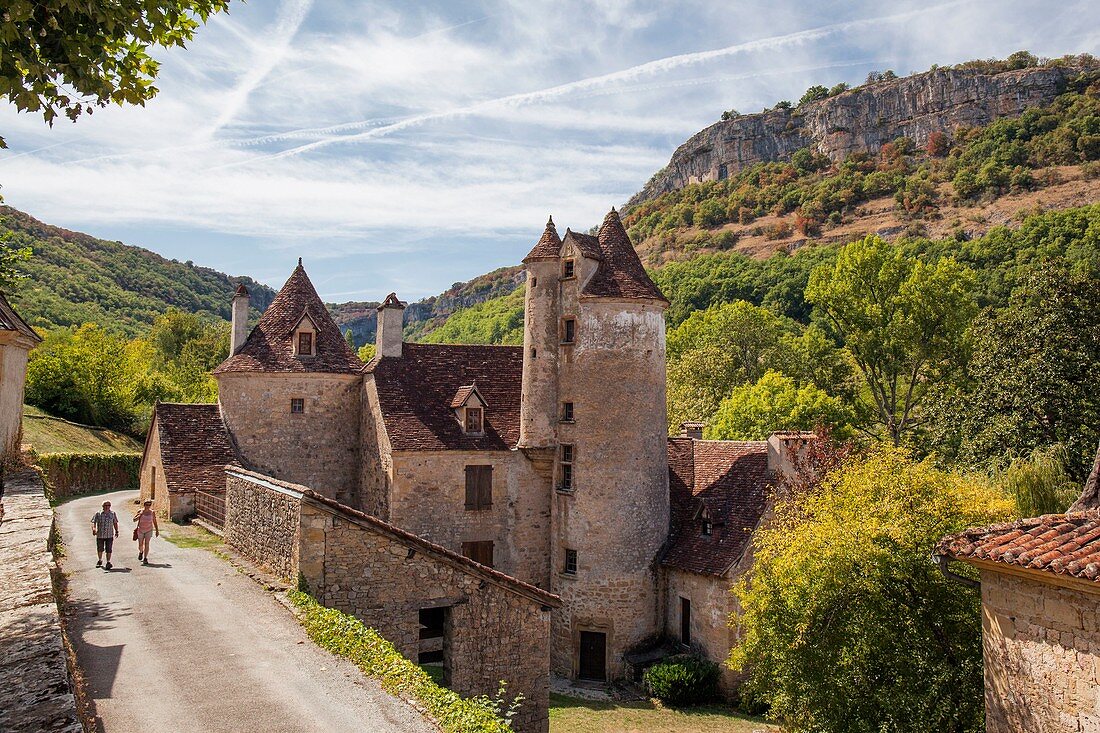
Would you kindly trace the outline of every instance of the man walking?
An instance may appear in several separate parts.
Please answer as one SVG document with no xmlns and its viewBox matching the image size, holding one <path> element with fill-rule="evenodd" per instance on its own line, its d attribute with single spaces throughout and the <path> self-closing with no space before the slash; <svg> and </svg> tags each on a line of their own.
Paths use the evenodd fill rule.
<svg viewBox="0 0 1100 733">
<path fill-rule="evenodd" d="M 100 567 L 103 563 L 103 554 L 106 553 L 106 560 L 105 569 L 109 571 L 112 567 L 111 559 L 114 539 L 119 535 L 118 516 L 111 509 L 111 503 L 107 501 L 102 504 L 102 510 L 96 513 L 92 519 L 92 532 L 96 538 L 98 559 L 95 567 Z"/>
</svg>

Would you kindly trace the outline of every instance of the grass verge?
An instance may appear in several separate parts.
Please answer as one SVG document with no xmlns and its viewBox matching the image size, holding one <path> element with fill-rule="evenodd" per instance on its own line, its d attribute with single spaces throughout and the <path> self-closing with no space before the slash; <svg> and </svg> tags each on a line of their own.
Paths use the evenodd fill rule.
<svg viewBox="0 0 1100 733">
<path fill-rule="evenodd" d="M 160 538 L 182 549 L 210 549 L 222 546 L 223 542 L 221 538 L 214 534 L 203 531 L 199 533 L 183 535 L 173 532 L 172 534 L 162 533 Z"/>
<path fill-rule="evenodd" d="M 667 708 L 651 701 L 595 701 L 551 693 L 550 698 L 550 733 L 609 733 L 615 731 L 628 731 L 636 733 L 778 733 L 781 729 L 758 718 L 741 715 L 727 706 L 712 705 L 678 709 Z"/>
<path fill-rule="evenodd" d="M 309 595 L 300 591 L 290 591 L 287 596 L 299 612 L 299 618 L 308 635 L 316 644 L 337 655 L 352 660 L 365 675 L 379 680 L 386 691 L 404 698 L 416 700 L 448 733 L 507 733 L 513 729 L 498 716 L 498 703 L 484 696 L 465 698 L 433 681 L 427 672 L 401 655 L 392 644 L 354 617 L 322 606 Z"/>
</svg>

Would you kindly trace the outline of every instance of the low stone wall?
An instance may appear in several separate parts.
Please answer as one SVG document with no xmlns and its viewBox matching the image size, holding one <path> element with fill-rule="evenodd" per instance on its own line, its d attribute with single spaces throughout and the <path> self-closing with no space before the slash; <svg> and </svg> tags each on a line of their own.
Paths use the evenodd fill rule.
<svg viewBox="0 0 1100 733">
<path fill-rule="evenodd" d="M 225 541 L 253 561 L 289 580 L 297 579 L 297 571 L 300 526 L 301 494 L 284 490 L 281 485 L 249 472 L 227 474 L 225 521 L 223 529 Z"/>
<path fill-rule="evenodd" d="M 422 646 L 420 610 L 446 607 L 443 642 L 446 685 L 464 696 L 486 694 L 495 697 L 500 680 L 507 681 L 507 698 L 521 693 L 525 699 L 513 724 L 517 732 L 548 730 L 550 609 L 560 603 L 555 596 L 483 566 L 378 519 L 356 511 L 302 488 L 240 469 L 228 469 L 226 540 L 249 557 L 290 577 L 298 577 L 321 604 L 357 616 L 391 642 L 408 658 L 416 662 Z"/>
<path fill-rule="evenodd" d="M 986 724 L 988 733 L 1017 733 L 1021 731 L 1042 731 L 1046 733 L 1075 733 L 1100 731 L 1100 620 L 1097 609 L 1100 604 L 1100 587 L 1094 592 L 1064 587 L 1018 575 L 1003 573 L 983 568 L 981 572 L 985 682 Z"/>
<path fill-rule="evenodd" d="M 128 453 L 98 454 L 47 453 L 35 455 L 35 461 L 43 470 L 53 498 L 59 500 L 106 490 L 119 490 L 137 487 L 141 455 Z"/>
<path fill-rule="evenodd" d="M 67 666 L 67 655 L 63 646 L 60 620 L 52 591 L 51 570 L 53 559 L 48 543 L 53 523 L 53 512 L 44 494 L 44 488 L 37 474 L 26 472 L 7 476 L 3 522 L 0 526 L 0 637 L 0 716 L 0 730 L 12 733 L 55 731 L 63 733 L 80 733 L 83 729 L 78 717 Z"/>
</svg>

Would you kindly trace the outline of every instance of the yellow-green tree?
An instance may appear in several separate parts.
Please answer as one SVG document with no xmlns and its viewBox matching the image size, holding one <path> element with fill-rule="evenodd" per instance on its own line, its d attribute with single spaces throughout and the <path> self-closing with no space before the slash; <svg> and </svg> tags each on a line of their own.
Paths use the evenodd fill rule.
<svg viewBox="0 0 1100 733">
<path fill-rule="evenodd" d="M 788 430 L 809 430 L 819 427 L 828 428 L 833 436 L 840 438 L 849 437 L 851 425 L 855 418 L 851 409 L 839 399 L 831 396 L 812 383 L 797 384 L 794 379 L 775 371 L 770 370 L 754 383 L 736 387 L 727 398 L 722 401 L 711 423 L 706 430 L 706 437 L 712 439 L 737 440 L 765 440 L 774 432 Z"/>
<path fill-rule="evenodd" d="M 944 579 L 929 559 L 936 541 L 950 532 L 1010 518 L 1015 505 L 985 482 L 938 470 L 896 448 L 881 447 L 862 457 L 849 458 L 816 489 L 790 495 L 777 503 L 774 520 L 756 533 L 754 566 L 749 576 L 734 588 L 743 611 L 737 619 L 743 636 L 731 653 L 730 666 L 747 671 L 746 694 L 770 707 L 770 714 L 792 731 L 974 733 L 984 729 L 980 607 L 978 592 Z"/>
</svg>

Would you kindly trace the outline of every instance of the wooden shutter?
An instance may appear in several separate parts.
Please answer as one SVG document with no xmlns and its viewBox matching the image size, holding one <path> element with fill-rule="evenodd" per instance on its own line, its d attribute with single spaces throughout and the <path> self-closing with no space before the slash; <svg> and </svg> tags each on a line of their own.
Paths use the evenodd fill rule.
<svg viewBox="0 0 1100 733">
<path fill-rule="evenodd" d="M 469 510 L 489 509 L 492 505 L 492 465 L 470 465 L 465 467 L 465 507 Z"/>
<path fill-rule="evenodd" d="M 472 560 L 488 567 L 493 567 L 493 555 L 494 543 L 491 541 L 475 541 L 462 543 L 462 554 Z"/>
</svg>

